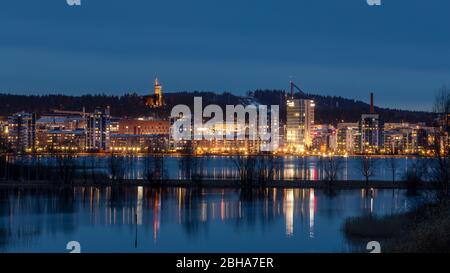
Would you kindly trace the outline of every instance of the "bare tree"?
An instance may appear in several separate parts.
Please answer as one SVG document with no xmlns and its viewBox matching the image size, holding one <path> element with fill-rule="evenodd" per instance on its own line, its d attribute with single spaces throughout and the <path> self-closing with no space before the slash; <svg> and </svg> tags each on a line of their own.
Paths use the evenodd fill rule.
<svg viewBox="0 0 450 273">
<path fill-rule="evenodd" d="M 182 175 L 185 179 L 190 180 L 198 184 L 202 182 L 203 177 L 201 168 L 202 166 L 202 162 L 200 158 L 196 154 L 195 149 L 192 142 L 188 140 L 182 147 L 181 151 L 182 155 L 179 162 L 179 168 L 181 171 Z"/>
<path fill-rule="evenodd" d="M 393 156 L 388 156 L 390 157 L 386 157 L 385 162 L 387 168 L 390 172 L 392 179 L 393 184 L 395 184 L 397 174 L 398 164 L 398 160 L 397 158 Z"/>
<path fill-rule="evenodd" d="M 124 167 L 125 161 L 123 156 L 113 153 L 111 153 L 108 159 L 108 165 L 110 173 L 110 177 L 112 181 L 119 181 L 123 179 L 124 177 Z"/>
<path fill-rule="evenodd" d="M 308 171 L 309 157 L 307 156 L 295 156 L 294 159 L 294 174 L 292 178 L 294 180 L 307 180 L 308 178 Z M 284 175 L 282 171 L 280 175 L 284 179 Z"/>
<path fill-rule="evenodd" d="M 366 155 L 358 157 L 359 169 L 361 173 L 364 177 L 365 179 L 366 187 L 368 186 L 370 178 L 375 175 L 375 163 L 373 159 L 369 156 Z"/>
<path fill-rule="evenodd" d="M 7 178 L 7 171 L 8 165 L 6 153 L 0 153 L 0 178 L 3 178 L 5 181 Z"/>
<path fill-rule="evenodd" d="M 146 181 L 153 184 L 158 183 L 160 183 L 164 177 L 164 157 L 161 155 L 150 155 L 144 158 L 144 177 Z"/>
<path fill-rule="evenodd" d="M 256 164 L 256 173 L 258 181 L 260 186 L 264 186 L 269 182 L 273 182 L 275 178 L 276 174 L 280 169 L 280 162 L 279 158 L 273 155 L 265 155 L 257 157 Z"/>
<path fill-rule="evenodd" d="M 91 180 L 93 182 L 97 181 L 97 170 L 96 172 L 97 164 L 97 158 L 94 156 L 90 156 L 89 159 L 89 164 Z"/>
<path fill-rule="evenodd" d="M 338 179 L 338 176 L 342 169 L 342 164 L 343 162 L 341 157 L 331 156 L 323 156 L 325 157 L 320 157 L 319 162 L 319 164 L 322 169 L 324 173 L 324 175 L 323 179 L 330 185 Z"/>
<path fill-rule="evenodd" d="M 434 105 L 434 112 L 438 115 L 439 127 L 434 133 L 433 153 L 434 155 L 432 167 L 433 179 L 440 185 L 441 195 L 444 197 L 450 197 L 450 143 L 449 139 L 450 127 L 450 122 L 449 118 L 450 114 L 450 90 L 445 86 L 440 89 L 436 95 Z"/>
<path fill-rule="evenodd" d="M 237 168 L 241 184 L 241 186 L 246 187 L 250 187 L 253 185 L 253 181 L 255 174 L 255 166 L 256 160 L 254 156 L 250 156 L 241 154 L 239 154 L 232 157 L 233 162 L 236 167 Z"/>
<path fill-rule="evenodd" d="M 406 181 L 407 189 L 407 194 L 410 195 L 417 195 L 417 190 L 419 185 L 424 181 L 427 176 L 428 178 L 428 171 L 429 167 L 428 160 L 420 158 L 417 158 L 407 170 L 405 174 L 404 180 Z"/>
<path fill-rule="evenodd" d="M 181 149 L 180 151 L 182 155 L 178 163 L 179 163 L 179 168 L 181 171 L 182 177 L 188 180 L 192 179 L 191 178 L 193 166 L 194 150 L 194 149 L 193 145 L 191 141 L 188 141 L 183 144 Z"/>
<path fill-rule="evenodd" d="M 75 157 L 73 152 L 67 152 L 65 153 L 60 153 L 56 155 L 56 162 L 59 180 L 66 184 L 73 182 L 75 175 L 76 166 Z"/>
<path fill-rule="evenodd" d="M 87 184 L 89 179 L 88 168 L 88 159 L 85 155 L 85 157 L 82 157 L 81 162 L 81 170 L 82 174 L 83 182 Z"/>
</svg>

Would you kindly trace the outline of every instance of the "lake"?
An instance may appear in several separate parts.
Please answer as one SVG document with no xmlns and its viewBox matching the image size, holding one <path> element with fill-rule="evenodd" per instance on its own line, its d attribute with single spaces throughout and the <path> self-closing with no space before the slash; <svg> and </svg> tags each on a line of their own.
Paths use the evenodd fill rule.
<svg viewBox="0 0 450 273">
<path fill-rule="evenodd" d="M 194 173 L 199 174 L 206 179 L 237 179 L 239 176 L 235 160 L 231 157 L 227 156 L 217 156 L 185 157 L 169 155 L 164 155 L 161 163 L 165 179 L 186 179 L 189 175 Z M 276 159 L 274 171 L 274 179 L 279 180 L 321 180 L 326 176 L 323 168 L 321 164 L 320 158 L 316 157 L 283 156 Z M 124 178 L 131 179 L 142 179 L 145 177 L 146 167 L 149 157 L 143 156 L 127 156 L 121 157 L 120 164 L 123 168 Z M 361 163 L 358 157 L 339 157 L 339 163 L 338 180 L 364 180 L 361 171 Z M 74 159 L 79 165 L 87 166 L 87 168 L 95 168 L 97 172 L 109 174 L 109 156 L 79 156 Z M 392 181 L 392 173 L 389 158 L 375 157 L 372 159 L 375 170 L 374 175 L 371 179 L 381 181 Z M 402 180 L 406 172 L 415 166 L 417 162 L 426 162 L 428 159 L 420 159 L 413 157 L 399 157 L 394 159 L 396 168 L 395 173 L 395 180 Z M 38 160 L 42 164 L 52 164 L 56 165 L 56 158 L 42 156 L 36 157 L 31 157 L 27 156 L 22 158 L 15 158 L 14 160 L 33 165 L 37 164 Z"/>
<path fill-rule="evenodd" d="M 68 252 L 65 245 L 70 241 L 79 241 L 82 252 L 350 252 L 356 247 L 349 243 L 341 230 L 342 225 L 347 217 L 369 214 L 386 215 L 407 210 L 412 203 L 403 190 L 375 190 L 373 195 L 368 195 L 362 190 L 341 190 L 332 192 L 310 189 L 268 189 L 249 192 L 238 189 L 206 189 L 131 187 L 80 187 L 60 189 L 50 188 L 26 188 L 0 187 L 0 252 Z"/>
</svg>

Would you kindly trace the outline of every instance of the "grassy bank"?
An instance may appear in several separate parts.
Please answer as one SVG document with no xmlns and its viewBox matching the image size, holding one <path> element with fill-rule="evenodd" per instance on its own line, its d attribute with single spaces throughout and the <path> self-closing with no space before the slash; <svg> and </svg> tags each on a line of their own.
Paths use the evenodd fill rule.
<svg viewBox="0 0 450 273">
<path fill-rule="evenodd" d="M 348 219 L 343 226 L 343 230 L 347 238 L 356 245 L 363 245 L 364 242 L 375 241 L 380 241 L 382 248 L 382 252 L 403 253 L 450 253 L 450 201 L 440 201 L 421 205 L 406 213 L 382 217 L 368 216 L 357 217 Z"/>
</svg>

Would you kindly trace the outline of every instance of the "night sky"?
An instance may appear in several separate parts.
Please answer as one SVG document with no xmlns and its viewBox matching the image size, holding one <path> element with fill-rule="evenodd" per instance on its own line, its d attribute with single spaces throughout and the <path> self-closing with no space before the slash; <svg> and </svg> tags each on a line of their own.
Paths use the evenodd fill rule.
<svg viewBox="0 0 450 273">
<path fill-rule="evenodd" d="M 31 1 L 27 0 L 3 0 L 0 5 L 0 91 L 21 94 L 65 93 L 70 95 L 101 92 L 118 95 L 128 92 L 143 94 L 151 90 L 153 78 L 158 75 L 167 92 L 200 90 L 225 91 L 241 94 L 256 88 L 287 89 L 291 77 L 307 92 L 328 95 L 335 95 L 367 101 L 369 91 L 375 92 L 377 106 L 430 110 L 436 90 L 445 85 L 450 86 L 450 0 L 382 0 L 382 7 L 369 7 L 364 0 L 128 0 L 82 0 L 82 7 L 69 7 L 64 0 Z"/>
</svg>

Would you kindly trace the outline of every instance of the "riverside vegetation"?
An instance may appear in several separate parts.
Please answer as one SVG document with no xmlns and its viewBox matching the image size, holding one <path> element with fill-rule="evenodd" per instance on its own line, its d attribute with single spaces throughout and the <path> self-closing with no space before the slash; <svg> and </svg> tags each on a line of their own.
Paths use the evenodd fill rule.
<svg viewBox="0 0 450 273">
<path fill-rule="evenodd" d="M 382 252 L 435 253 L 450 253 L 450 145 L 449 138 L 450 90 L 444 87 L 436 97 L 434 108 L 437 115 L 444 121 L 439 130 L 433 137 L 442 141 L 434 141 L 434 156 L 427 167 L 418 165 L 410 169 L 405 176 L 408 186 L 408 195 L 419 196 L 417 204 L 408 212 L 381 217 L 373 215 L 366 215 L 347 219 L 343 226 L 343 231 L 349 240 L 357 244 L 363 241 L 376 240 L 382 242 Z M 417 191 L 417 185 L 427 176 L 438 185 L 438 190 L 433 192 Z"/>
</svg>

